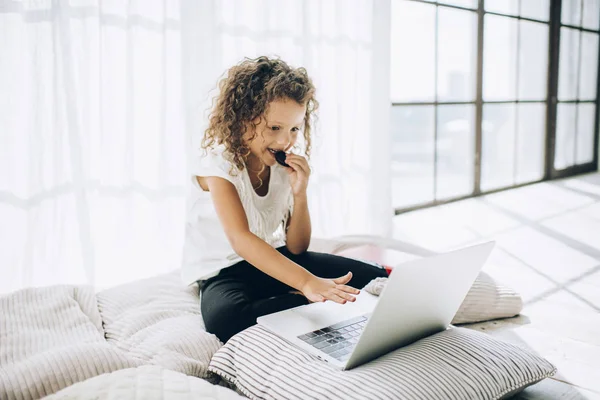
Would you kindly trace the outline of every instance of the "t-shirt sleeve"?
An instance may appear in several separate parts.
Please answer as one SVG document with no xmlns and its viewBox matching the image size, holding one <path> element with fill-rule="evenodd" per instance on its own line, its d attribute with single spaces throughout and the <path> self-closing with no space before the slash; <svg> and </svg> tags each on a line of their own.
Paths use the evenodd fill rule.
<svg viewBox="0 0 600 400">
<path fill-rule="evenodd" d="M 233 164 L 224 158 L 221 152 L 209 149 L 206 153 L 202 148 L 195 153 L 192 165 L 192 177 L 195 182 L 195 176 L 202 177 L 209 177 L 214 176 L 223 178 L 235 184 L 235 180 L 233 175 L 235 168 L 232 168 Z"/>
</svg>

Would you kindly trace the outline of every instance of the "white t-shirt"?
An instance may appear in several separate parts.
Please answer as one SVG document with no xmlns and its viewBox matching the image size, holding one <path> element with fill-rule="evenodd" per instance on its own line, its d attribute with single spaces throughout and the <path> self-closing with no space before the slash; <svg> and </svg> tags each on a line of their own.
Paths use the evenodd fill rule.
<svg viewBox="0 0 600 400">
<path fill-rule="evenodd" d="M 243 260 L 231 247 L 215 210 L 210 192 L 203 190 L 197 182 L 196 176 L 204 177 L 215 176 L 223 178 L 231 182 L 237 190 L 248 220 L 250 231 L 275 248 L 284 246 L 286 242 L 285 224 L 293 209 L 293 197 L 287 171 L 277 163 L 271 170 L 268 191 L 265 196 L 259 196 L 253 188 L 246 169 L 240 172 L 222 146 L 217 146 L 213 149 L 209 149 L 206 154 L 201 148 L 194 156 L 192 171 L 192 185 L 188 205 L 181 275 L 184 282 L 189 285 L 199 280 L 207 279 L 218 274 L 220 270 Z"/>
</svg>

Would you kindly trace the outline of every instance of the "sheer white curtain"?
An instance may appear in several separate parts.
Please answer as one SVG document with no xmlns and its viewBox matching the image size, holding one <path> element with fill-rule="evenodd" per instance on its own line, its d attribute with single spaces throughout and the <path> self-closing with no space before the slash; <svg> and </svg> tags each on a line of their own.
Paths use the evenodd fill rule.
<svg viewBox="0 0 600 400">
<path fill-rule="evenodd" d="M 228 67 L 240 61 L 244 56 L 277 55 L 292 65 L 305 67 L 314 81 L 320 106 L 318 122 L 313 139 L 314 149 L 312 164 L 314 170 L 310 185 L 310 206 L 315 235 L 326 236 L 354 233 L 388 234 L 391 229 L 392 208 L 390 199 L 389 112 L 389 44 L 390 0 L 267 0 L 243 1 L 227 0 L 210 4 L 189 2 L 184 12 L 189 17 L 185 22 L 184 53 L 189 57 L 185 67 L 186 95 L 191 136 L 190 148 L 198 145 L 206 120 L 206 113 L 218 79 Z"/>
<path fill-rule="evenodd" d="M 0 293 L 24 287 L 64 283 L 86 283 L 104 287 L 178 268 L 183 238 L 188 153 L 199 141 L 218 76 L 244 56 L 278 55 L 293 65 L 306 67 L 317 85 L 321 109 L 314 142 L 311 206 L 315 235 L 328 236 L 346 233 L 388 234 L 391 226 L 391 205 L 389 191 L 388 118 L 389 100 L 389 0 L 349 1 L 315 1 L 71 0 L 0 0 Z"/>
<path fill-rule="evenodd" d="M 27 286 L 60 283 L 87 283 L 106 286 L 171 269 L 180 256 L 185 205 L 185 128 L 181 91 L 181 27 L 179 3 L 170 1 L 57 1 L 45 0 L 17 1 L 5 0 L 0 3 L 0 242 L 1 292 Z"/>
</svg>

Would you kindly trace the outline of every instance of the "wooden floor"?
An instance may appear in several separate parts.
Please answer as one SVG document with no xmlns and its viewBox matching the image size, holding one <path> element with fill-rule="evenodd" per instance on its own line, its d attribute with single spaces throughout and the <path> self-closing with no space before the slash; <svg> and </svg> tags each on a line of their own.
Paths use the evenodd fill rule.
<svg viewBox="0 0 600 400">
<path fill-rule="evenodd" d="M 515 398 L 522 399 L 600 399 L 600 172 L 559 181 L 541 183 L 477 198 L 395 216 L 393 237 L 433 250 L 442 251 L 493 238 L 497 244 L 484 270 L 496 278 L 520 292 L 525 304 L 522 314 L 514 318 L 471 325 L 471 327 L 532 349 L 552 362 L 559 369 L 555 376 L 527 389 Z"/>
</svg>

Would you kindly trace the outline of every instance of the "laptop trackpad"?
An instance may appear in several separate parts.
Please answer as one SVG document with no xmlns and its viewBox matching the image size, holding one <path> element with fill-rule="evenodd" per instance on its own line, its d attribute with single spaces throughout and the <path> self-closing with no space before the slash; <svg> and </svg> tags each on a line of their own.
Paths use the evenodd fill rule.
<svg viewBox="0 0 600 400">
<path fill-rule="evenodd" d="M 337 322 L 340 318 L 343 319 L 351 318 L 356 315 L 347 308 L 341 310 L 335 305 L 340 306 L 339 304 L 331 302 L 327 302 L 323 303 L 314 303 L 304 307 L 300 307 L 293 310 L 295 315 L 310 321 L 312 325 L 316 327 L 316 328 L 328 326 Z"/>
<path fill-rule="evenodd" d="M 362 290 L 355 302 L 348 302 L 344 305 L 330 301 L 319 303 L 312 303 L 308 305 L 287 310 L 261 317 L 259 317 L 258 322 L 281 334 L 299 335 L 349 319 L 372 312 L 377 302 L 378 298 Z"/>
<path fill-rule="evenodd" d="M 307 306 L 297 308 L 293 310 L 295 314 L 311 321 L 316 324 L 324 327 L 346 319 L 349 319 L 369 312 L 373 310 L 363 308 L 358 304 L 358 298 L 356 302 L 348 302 L 344 305 L 330 301 L 322 303 L 313 303 Z"/>
</svg>

